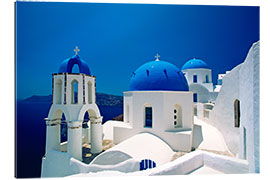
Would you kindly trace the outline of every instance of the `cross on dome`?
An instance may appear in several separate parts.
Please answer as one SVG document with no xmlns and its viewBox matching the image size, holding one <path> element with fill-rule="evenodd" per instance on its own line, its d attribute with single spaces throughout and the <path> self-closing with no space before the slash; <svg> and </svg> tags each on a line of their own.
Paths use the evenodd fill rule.
<svg viewBox="0 0 270 180">
<path fill-rule="evenodd" d="M 159 59 L 160 55 L 157 53 L 155 57 L 157 62 L 158 60 L 159 62 Z"/>
<path fill-rule="evenodd" d="M 78 56 L 78 53 L 80 50 L 77 45 L 74 50 L 76 56 L 77 54 Z"/>
</svg>

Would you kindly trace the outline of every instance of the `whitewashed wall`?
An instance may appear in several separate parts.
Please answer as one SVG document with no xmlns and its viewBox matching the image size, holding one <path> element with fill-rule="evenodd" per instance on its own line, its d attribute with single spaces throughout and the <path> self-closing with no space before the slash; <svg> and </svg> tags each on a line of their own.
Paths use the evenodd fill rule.
<svg viewBox="0 0 270 180">
<path fill-rule="evenodd" d="M 129 114 L 130 128 L 122 127 L 114 127 L 114 143 L 118 144 L 119 143 L 139 133 L 144 132 L 148 132 L 154 134 L 169 144 L 174 150 L 183 151 L 191 151 L 191 146 L 193 123 L 193 101 L 192 92 L 184 92 L 162 91 L 136 91 L 132 92 L 125 92 L 124 97 L 124 108 L 129 104 Z M 152 109 L 152 128 L 144 127 L 144 108 L 146 104 L 151 105 Z M 174 128 L 174 107 L 176 104 L 180 105 L 182 110 L 182 127 L 178 128 Z M 125 114 L 123 118 L 127 118 Z M 128 120 L 124 119 L 124 123 Z"/>
<path fill-rule="evenodd" d="M 246 157 L 249 163 L 249 167 L 251 172 L 260 172 L 259 164 L 260 160 L 259 159 L 260 155 L 259 150 L 260 141 L 259 137 L 260 135 L 259 124 L 260 126 L 259 119 L 259 50 L 260 46 L 259 42 L 253 44 L 244 63 L 242 64 L 240 72 L 240 82 L 239 86 L 241 105 L 240 103 L 241 113 L 241 117 L 240 128 L 246 128 L 246 137 L 241 130 L 240 139 L 241 137 L 240 145 L 241 149 L 240 150 L 240 154 L 242 158 L 245 148 L 246 150 Z M 245 137 L 246 139 L 246 145 L 244 142 Z"/>
<path fill-rule="evenodd" d="M 259 42 L 253 44 L 244 62 L 237 66 L 223 77 L 223 84 L 221 88 L 214 107 L 210 114 L 210 118 L 205 120 L 209 123 L 218 128 L 220 132 L 221 132 L 230 151 L 239 157 L 248 160 L 249 164 L 249 172 L 259 172 L 259 141 L 259 101 Z M 240 128 L 234 127 L 234 103 L 235 99 L 240 100 Z M 244 127 L 246 132 L 246 136 L 244 133 Z"/>
</svg>

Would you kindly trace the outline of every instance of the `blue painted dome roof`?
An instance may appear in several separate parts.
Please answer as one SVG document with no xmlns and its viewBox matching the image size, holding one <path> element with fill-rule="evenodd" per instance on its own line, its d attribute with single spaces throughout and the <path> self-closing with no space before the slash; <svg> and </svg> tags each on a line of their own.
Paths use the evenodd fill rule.
<svg viewBox="0 0 270 180">
<path fill-rule="evenodd" d="M 170 63 L 163 61 L 151 61 L 139 67 L 132 75 L 130 82 L 130 91 L 149 91 L 153 90 L 174 91 L 188 91 L 189 89 L 187 81 L 185 77 L 178 67 Z"/>
<path fill-rule="evenodd" d="M 72 69 L 75 64 L 76 64 L 80 67 L 79 68 L 80 73 L 84 73 L 85 74 L 90 75 L 90 70 L 88 66 L 85 61 L 80 58 L 79 55 L 75 55 L 72 57 L 67 59 L 62 62 L 58 71 L 58 73 L 72 73 Z"/>
<path fill-rule="evenodd" d="M 188 61 L 182 66 L 182 70 L 189 69 L 197 69 L 202 68 L 209 69 L 208 65 L 202 60 L 200 59 L 194 59 L 196 58 L 192 59 Z"/>
</svg>

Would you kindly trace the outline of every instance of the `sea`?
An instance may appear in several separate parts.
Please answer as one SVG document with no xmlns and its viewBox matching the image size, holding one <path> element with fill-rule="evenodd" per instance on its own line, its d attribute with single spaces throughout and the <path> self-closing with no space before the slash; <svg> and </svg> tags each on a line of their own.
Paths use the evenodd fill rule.
<svg viewBox="0 0 270 180">
<path fill-rule="evenodd" d="M 36 178 L 40 177 L 41 173 L 41 160 L 45 153 L 46 131 L 46 127 L 44 119 L 48 116 L 49 108 L 50 110 L 51 103 L 47 102 L 29 102 L 18 100 L 15 106 L 15 156 L 15 176 L 18 178 Z M 100 112 L 103 117 L 103 123 L 123 113 L 123 107 L 119 106 L 99 106 Z"/>
</svg>

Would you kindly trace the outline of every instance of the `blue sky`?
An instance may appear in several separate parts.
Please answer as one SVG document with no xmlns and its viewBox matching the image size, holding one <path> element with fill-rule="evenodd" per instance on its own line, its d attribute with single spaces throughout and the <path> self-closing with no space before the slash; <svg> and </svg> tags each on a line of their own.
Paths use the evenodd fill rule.
<svg viewBox="0 0 270 180">
<path fill-rule="evenodd" d="M 119 95 L 128 90 L 131 73 L 143 64 L 154 59 L 156 53 L 160 54 L 160 59 L 180 67 L 188 60 L 194 57 L 202 59 L 212 68 L 214 82 L 216 82 L 217 74 L 230 70 L 244 60 L 251 45 L 259 39 L 259 7 L 220 6 L 170 5 L 116 4 L 70 3 L 26 2 L 16 2 L 16 94 L 19 99 L 29 97 L 33 95 L 47 95 L 52 93 L 52 73 L 56 73 L 62 61 L 74 55 L 74 49 L 77 44 L 80 50 L 79 54 L 82 59 L 86 61 L 90 68 L 91 74 L 96 76 L 97 86 L 97 92 L 101 92 Z"/>
</svg>

